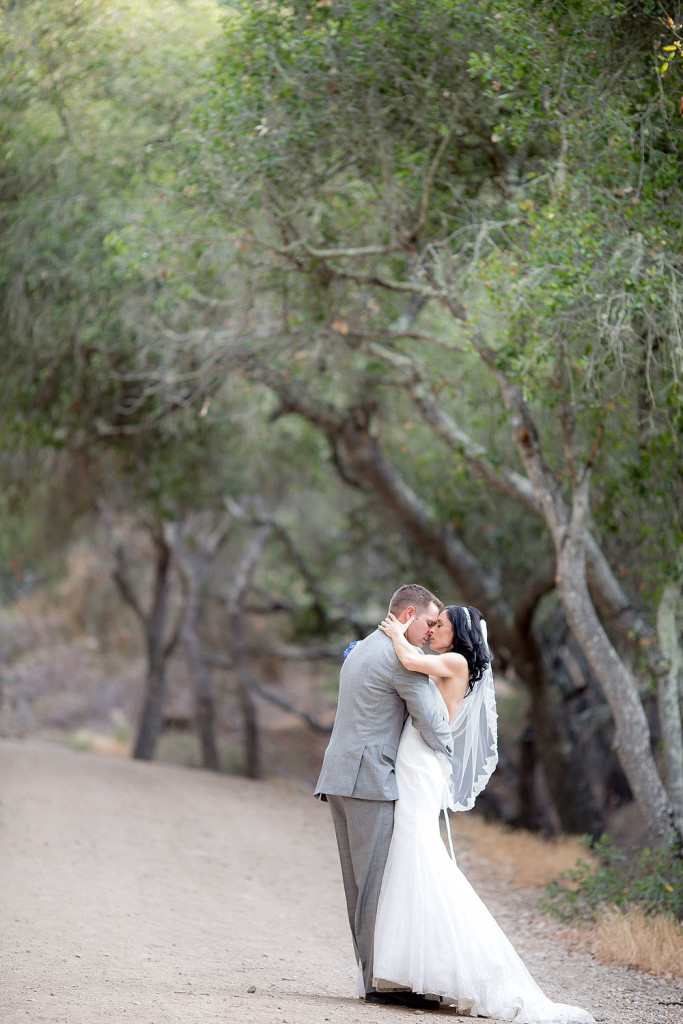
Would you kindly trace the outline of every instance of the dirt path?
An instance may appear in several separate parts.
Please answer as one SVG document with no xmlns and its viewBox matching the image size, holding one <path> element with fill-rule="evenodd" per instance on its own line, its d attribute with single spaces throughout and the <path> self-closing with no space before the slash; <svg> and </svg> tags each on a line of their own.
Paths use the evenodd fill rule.
<svg viewBox="0 0 683 1024">
<path fill-rule="evenodd" d="M 415 1011 L 365 1005 L 355 998 L 355 974 L 332 828 L 326 808 L 289 785 L 250 782 L 197 771 L 104 758 L 34 743 L 0 741 L 0 1024 L 135 1022 L 141 1024 L 325 1024 L 387 1024 L 425 1015 Z M 586 1005 L 599 1020 L 619 1024 L 672 1024 L 681 1020 L 683 984 L 659 981 L 629 970 L 603 967 L 584 954 L 568 954 L 549 921 L 536 915 L 533 894 L 497 883 L 481 863 L 460 860 L 548 995 Z M 437 1019 L 460 1019 L 443 1010 Z"/>
</svg>

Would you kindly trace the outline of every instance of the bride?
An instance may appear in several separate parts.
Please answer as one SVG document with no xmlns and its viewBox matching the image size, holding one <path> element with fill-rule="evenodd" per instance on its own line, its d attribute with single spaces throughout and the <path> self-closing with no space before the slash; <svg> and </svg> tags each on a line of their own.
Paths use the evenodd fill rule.
<svg viewBox="0 0 683 1024">
<path fill-rule="evenodd" d="M 398 749 L 396 772 L 399 797 L 395 807 L 394 828 L 377 911 L 374 952 L 375 985 L 378 991 L 407 990 L 439 999 L 433 1003 L 455 1006 L 460 1014 L 486 1017 L 526 1024 L 594 1024 L 594 1018 L 583 1009 L 550 1001 L 532 978 L 514 948 L 458 868 L 451 845 L 450 857 L 439 835 L 440 810 L 469 810 L 491 775 L 497 762 L 497 727 L 490 652 L 487 645 L 486 624 L 475 607 L 446 606 L 440 614 L 431 641 L 432 655 L 410 645 L 404 634 L 408 627 L 390 613 L 379 627 L 392 639 L 397 655 L 407 669 L 429 675 L 441 693 L 453 733 L 455 752 L 451 761 L 428 746 L 407 718 Z"/>
</svg>

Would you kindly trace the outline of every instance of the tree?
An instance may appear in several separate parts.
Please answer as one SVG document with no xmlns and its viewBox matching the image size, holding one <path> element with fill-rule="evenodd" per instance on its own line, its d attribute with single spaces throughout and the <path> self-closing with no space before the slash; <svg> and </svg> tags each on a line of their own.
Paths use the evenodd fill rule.
<svg viewBox="0 0 683 1024">
<path fill-rule="evenodd" d="M 133 758 L 152 761 L 162 725 L 163 714 L 167 693 L 167 662 L 178 642 L 182 619 L 178 616 L 175 625 L 169 630 L 169 608 L 172 580 L 172 551 L 159 525 L 151 531 L 154 553 L 154 573 L 151 599 L 147 610 L 133 588 L 127 569 L 124 550 L 120 543 L 114 542 L 116 561 L 113 577 L 123 601 L 132 609 L 139 621 L 144 634 L 147 666 L 143 702 L 133 750 Z"/>
<path fill-rule="evenodd" d="M 661 97 L 649 49 L 661 26 L 636 8 L 611 9 L 609 4 L 564 5 L 562 21 L 554 4 L 431 4 L 429 12 L 401 2 L 368 5 L 350 1 L 327 4 L 253 4 L 227 32 L 211 99 L 198 123 L 195 174 L 206 196 L 242 229 L 243 256 L 261 287 L 261 335 L 245 320 L 231 330 L 233 362 L 279 393 L 283 410 L 305 416 L 328 434 L 343 473 L 372 487 L 432 556 L 443 560 L 464 596 L 480 605 L 525 679 L 543 674 L 536 639 L 515 637 L 515 619 L 493 578 L 452 530 L 439 524 L 425 490 L 411 488 L 380 451 L 379 430 L 407 412 L 403 395 L 387 397 L 387 378 L 413 401 L 442 438 L 493 487 L 541 517 L 553 540 L 561 606 L 615 717 L 619 758 L 653 836 L 662 843 L 671 835 L 672 809 L 651 753 L 648 727 L 637 692 L 642 670 L 662 678 L 666 664 L 650 624 L 604 556 L 610 541 L 598 516 L 588 534 L 589 469 L 602 459 L 606 470 L 602 500 L 627 485 L 627 503 L 642 508 L 643 478 L 660 493 L 680 491 L 680 471 L 668 478 L 651 454 L 680 431 L 679 223 L 662 208 L 662 189 L 678 192 L 679 154 L 669 128 L 672 102 Z M 499 386 L 523 472 L 502 439 L 499 406 L 480 434 L 457 423 L 468 404 L 448 394 L 477 363 Z M 680 542 L 678 499 L 666 496 L 642 521 L 657 524 L 666 544 L 647 564 L 646 587 L 655 594 Z M 620 460 L 595 450 L 596 436 L 619 437 Z M 563 752 L 555 737 L 545 753 L 546 772 Z M 584 547 L 589 584 L 583 582 Z"/>
<path fill-rule="evenodd" d="M 175 125 L 192 105 L 204 46 L 215 29 L 215 5 L 201 0 L 188 4 L 93 3 L 39 2 L 3 6 L 3 111 L 9 111 L 0 128 L 5 158 L 0 169 L 0 221 L 2 225 L 0 295 L 3 354 L 2 438 L 6 446 L 80 447 L 125 434 L 186 403 L 191 393 L 183 385 L 183 373 L 200 367 L 203 353 L 190 339 L 177 337 L 184 328 L 169 312 L 173 300 L 159 295 L 174 271 L 169 242 L 186 207 L 174 200 L 172 167 L 166 155 Z M 139 311 L 150 301 L 159 328 L 150 340 Z M 135 247 L 147 271 L 130 275 L 123 255 Z M 137 386 L 144 372 L 145 387 Z"/>
<path fill-rule="evenodd" d="M 199 521 L 185 524 L 183 530 L 178 529 L 177 524 L 170 524 L 167 534 L 168 541 L 175 555 L 185 582 L 186 599 L 180 634 L 187 658 L 189 673 L 194 685 L 195 695 L 195 718 L 202 749 L 203 767 L 219 771 L 219 758 L 216 737 L 216 704 L 209 671 L 200 645 L 199 630 L 202 613 L 202 604 L 215 557 L 227 539 L 231 523 L 229 517 L 224 516 L 217 523 L 204 515 L 204 522 Z"/>
<path fill-rule="evenodd" d="M 13 115 L 2 120 L 0 314 L 6 351 L 2 418 L 5 477 L 11 483 L 15 453 L 62 450 L 88 462 L 93 491 L 139 515 L 164 540 L 198 511 L 217 516 L 224 498 L 260 494 L 270 517 L 286 524 L 318 579 L 291 611 L 317 629 L 326 621 L 320 579 L 329 575 L 333 622 L 404 571 L 485 610 L 499 659 L 529 685 L 538 752 L 564 828 L 598 833 L 603 818 L 584 772 L 582 721 L 598 715 L 594 677 L 609 691 L 616 672 L 629 702 L 654 679 L 664 681 L 661 707 L 678 709 L 673 618 L 665 613 L 666 654 L 656 639 L 653 610 L 669 584 L 677 587 L 681 537 L 679 235 L 680 153 L 671 125 L 677 99 L 671 78 L 657 79 L 650 48 L 664 28 L 642 5 L 517 3 L 392 2 L 269 3 L 231 9 L 210 75 L 197 74 L 215 22 L 191 17 L 203 4 L 128 5 L 124 39 L 112 5 L 22 4 L 5 7 L 1 90 Z M 620 757 L 656 837 L 668 835 L 669 812 L 640 718 L 638 755 L 621 744 Z M 563 647 L 548 648 L 548 634 L 565 634 L 568 620 L 590 666 L 585 688 L 556 678 Z M 661 730 L 677 786 L 675 726 Z M 622 699 L 613 699 L 614 717 L 623 736 Z M 594 515 L 585 518 L 590 481 Z"/>
<path fill-rule="evenodd" d="M 160 728 L 166 689 L 165 664 L 179 637 L 167 624 L 172 574 L 172 554 L 162 527 L 174 508 L 203 497 L 197 453 L 208 475 L 213 467 L 205 455 L 207 434 L 198 409 L 186 414 L 196 388 L 186 377 L 202 366 L 204 355 L 196 338 L 187 337 L 160 295 L 162 282 L 173 276 L 168 253 L 168 235 L 185 208 L 176 202 L 173 219 L 167 209 L 174 201 L 171 167 L 165 154 L 176 123 L 190 106 L 202 51 L 215 26 L 215 5 L 209 3 L 146 5 L 133 2 L 77 4 L 61 2 L 3 5 L 3 116 L 0 135 L 6 157 L 0 169 L 0 221 L 2 225 L 0 287 L 3 363 L 0 455 L 4 480 L 13 481 L 12 465 L 20 458 L 46 467 L 58 464 L 55 452 L 62 452 L 62 463 L 80 466 L 80 508 L 103 503 L 115 505 L 123 492 L 149 530 L 154 550 L 154 580 L 148 606 L 134 588 L 118 542 L 115 577 L 124 600 L 133 608 L 143 628 L 147 665 L 143 707 L 135 748 L 136 757 L 151 758 Z M 124 258 L 142 221 L 140 210 L 157 212 L 147 220 L 144 246 L 161 257 L 133 276 Z M 138 319 L 150 296 L 159 327 L 151 341 Z M 13 490 L 24 496 L 37 488 L 28 473 Z M 44 501 L 50 485 L 40 480 Z"/>
</svg>

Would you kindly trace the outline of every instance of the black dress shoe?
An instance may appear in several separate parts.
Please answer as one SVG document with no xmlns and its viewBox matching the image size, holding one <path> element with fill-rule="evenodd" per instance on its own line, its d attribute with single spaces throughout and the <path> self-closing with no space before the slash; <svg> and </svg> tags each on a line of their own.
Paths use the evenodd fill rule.
<svg viewBox="0 0 683 1024">
<path fill-rule="evenodd" d="M 398 992 L 390 994 L 395 997 L 395 1002 L 400 1005 L 412 1008 L 435 1011 L 440 1009 L 441 1003 L 438 998 L 431 998 L 421 994 L 410 992 Z"/>
<path fill-rule="evenodd" d="M 373 992 L 365 994 L 365 1002 L 387 1005 L 395 1005 L 418 1009 L 433 1011 L 439 1010 L 441 1006 L 440 1000 L 436 998 L 429 998 L 423 995 L 411 992 L 386 991 L 384 992 Z"/>
</svg>

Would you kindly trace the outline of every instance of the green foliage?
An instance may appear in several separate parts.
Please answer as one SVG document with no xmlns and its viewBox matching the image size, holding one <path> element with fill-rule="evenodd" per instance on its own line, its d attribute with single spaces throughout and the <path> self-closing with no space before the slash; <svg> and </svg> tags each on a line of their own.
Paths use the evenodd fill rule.
<svg viewBox="0 0 683 1024">
<path fill-rule="evenodd" d="M 683 860 L 680 849 L 656 850 L 644 849 L 634 867 L 628 868 L 626 857 L 613 843 L 608 836 L 603 836 L 595 845 L 587 835 L 583 841 L 600 860 L 599 867 L 588 861 L 578 861 L 574 869 L 562 873 L 559 880 L 551 882 L 546 888 L 546 897 L 541 900 L 541 906 L 562 920 L 569 921 L 579 918 L 593 920 L 600 910 L 611 907 L 622 909 L 633 906 L 643 910 L 646 914 L 657 913 L 672 915 L 683 921 Z"/>
<path fill-rule="evenodd" d="M 200 109 L 192 139 L 195 157 L 187 180 L 242 238 L 240 255 L 251 276 L 260 273 L 261 300 L 276 325 L 286 301 L 286 323 L 270 332 L 268 359 L 290 372 L 311 395 L 340 404 L 371 403 L 377 431 L 444 523 L 494 521 L 482 558 L 512 564 L 507 536 L 521 528 L 512 511 L 502 521 L 456 458 L 447 467 L 426 430 L 402 431 L 401 424 L 414 418 L 394 379 L 393 365 L 362 341 L 374 333 L 394 353 L 414 354 L 428 371 L 443 408 L 505 461 L 511 456 L 495 397 L 483 386 L 464 331 L 458 355 L 386 336 L 406 315 L 405 293 L 375 286 L 377 280 L 448 286 L 466 302 L 472 320 L 499 354 L 500 364 L 523 388 L 543 429 L 545 452 L 562 480 L 569 478 L 557 416 L 571 408 L 580 450 L 588 454 L 600 424 L 609 438 L 597 460 L 596 523 L 618 561 L 635 546 L 643 556 L 632 584 L 652 597 L 681 541 L 679 451 L 683 360 L 680 291 L 683 284 L 680 144 L 670 124 L 678 99 L 662 90 L 651 48 L 663 31 L 655 8 L 626 3 L 448 3 L 421 5 L 400 0 L 379 4 L 338 0 L 328 4 L 259 2 L 241 5 L 227 21 L 207 100 Z M 426 309 L 419 322 L 445 341 L 454 334 L 443 316 Z M 336 250 L 338 258 L 308 257 L 298 241 L 319 251 Z M 538 531 L 521 524 L 530 545 L 538 547 Z M 658 550 L 649 537 L 665 537 Z"/>
<path fill-rule="evenodd" d="M 199 0 L 192 5 L 198 20 L 181 4 L 37 2 L 10 6 L 3 18 L 3 48 L 12 62 L 0 85 L 11 102 L 12 115 L 2 126 L 5 185 L 1 193 L 0 314 L 3 329 L 2 440 L 12 445 L 83 443 L 98 432 L 96 422 L 131 422 L 133 373 L 158 373 L 171 351 L 156 338 L 153 344 L 139 315 L 142 304 L 170 276 L 164 268 L 163 236 L 185 208 L 172 194 L 173 173 L 166 152 L 173 127 L 191 102 L 196 63 L 210 31 L 213 5 Z M 125 280 L 113 272 L 108 257 L 111 237 L 134 237 L 136 232 L 147 235 L 144 245 L 156 255 L 153 272 Z M 163 202 L 164 217 L 142 227 L 142 211 L 161 209 L 160 195 L 174 203 L 173 219 L 167 203 Z M 152 397 L 136 406 L 138 420 L 154 415 L 161 403 Z"/>
<path fill-rule="evenodd" d="M 418 419 L 391 356 L 416 358 L 441 405 L 504 467 L 516 462 L 494 385 L 471 352 L 470 335 L 429 304 L 410 322 L 407 292 L 377 288 L 376 280 L 451 287 L 533 403 L 547 454 L 563 483 L 568 477 L 556 415 L 569 402 L 585 452 L 602 422 L 608 439 L 597 463 L 595 521 L 615 564 L 625 561 L 634 592 L 653 597 L 681 540 L 680 406 L 681 153 L 671 122 L 677 103 L 672 76 L 658 77 L 651 44 L 663 28 L 648 4 L 464 1 L 261 1 L 223 6 L 222 35 L 212 2 L 39 2 L 3 6 L 0 135 L 0 318 L 4 372 L 0 387 L 0 446 L 34 452 L 45 446 L 96 452 L 89 467 L 91 485 L 165 517 L 255 489 L 297 523 L 312 522 L 322 540 L 310 552 L 332 566 L 349 544 L 371 545 L 376 586 L 390 554 L 407 571 L 423 564 L 384 536 L 363 494 L 339 502 L 329 446 L 314 430 L 277 412 L 270 392 L 223 368 L 222 354 L 260 357 L 322 403 L 368 409 L 372 429 L 406 481 L 423 495 L 438 523 L 454 528 L 507 587 L 525 579 L 551 548 L 535 519 L 491 494 L 457 456 L 450 457 Z M 369 250 L 335 260 L 294 250 L 301 239 L 313 249 Z M 424 332 L 425 341 L 400 335 L 406 321 Z"/>
</svg>

